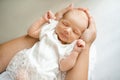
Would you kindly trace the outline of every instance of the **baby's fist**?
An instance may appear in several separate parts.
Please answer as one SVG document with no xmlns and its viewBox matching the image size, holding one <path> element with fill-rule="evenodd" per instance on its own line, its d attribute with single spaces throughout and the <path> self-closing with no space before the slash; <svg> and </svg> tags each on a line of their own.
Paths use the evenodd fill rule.
<svg viewBox="0 0 120 80">
<path fill-rule="evenodd" d="M 55 19 L 56 18 L 54 14 L 54 12 L 53 14 L 50 10 L 44 14 L 43 18 L 45 21 L 49 21 L 49 19 Z"/>
<path fill-rule="evenodd" d="M 77 41 L 74 47 L 73 51 L 75 51 L 79 53 L 83 50 L 82 49 L 86 48 L 85 47 L 85 42 L 81 39 L 77 40 Z"/>
</svg>

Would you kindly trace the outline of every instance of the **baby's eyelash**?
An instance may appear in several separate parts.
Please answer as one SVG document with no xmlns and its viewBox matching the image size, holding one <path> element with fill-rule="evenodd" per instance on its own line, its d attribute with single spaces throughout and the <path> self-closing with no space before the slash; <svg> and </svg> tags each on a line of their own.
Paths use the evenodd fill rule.
<svg viewBox="0 0 120 80">
<path fill-rule="evenodd" d="M 76 33 L 79 33 L 75 30 L 72 30 Z"/>
<path fill-rule="evenodd" d="M 72 31 L 77 34 L 78 34 L 80 33 L 76 30 Z"/>
<path fill-rule="evenodd" d="M 66 26 L 68 26 L 68 24 L 64 22 L 61 22 Z"/>
</svg>

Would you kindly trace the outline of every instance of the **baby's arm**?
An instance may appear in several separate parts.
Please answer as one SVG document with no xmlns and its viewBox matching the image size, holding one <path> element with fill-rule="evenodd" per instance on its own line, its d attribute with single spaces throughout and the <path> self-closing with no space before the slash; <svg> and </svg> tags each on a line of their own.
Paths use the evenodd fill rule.
<svg viewBox="0 0 120 80">
<path fill-rule="evenodd" d="M 82 50 L 85 46 L 85 42 L 83 40 L 79 39 L 76 44 L 70 55 L 60 61 L 60 65 L 59 63 L 60 69 L 62 71 L 67 71 L 74 67 L 75 64 L 78 56 Z"/>
<path fill-rule="evenodd" d="M 47 12 L 47 14 L 46 12 L 44 16 L 40 18 L 41 19 L 35 22 L 37 23 L 32 24 L 32 25 L 28 30 L 28 35 L 34 38 L 39 38 L 40 30 L 41 32 L 42 25 L 49 21 L 49 19 L 55 19 L 55 18 L 54 14 L 50 11 Z"/>
</svg>

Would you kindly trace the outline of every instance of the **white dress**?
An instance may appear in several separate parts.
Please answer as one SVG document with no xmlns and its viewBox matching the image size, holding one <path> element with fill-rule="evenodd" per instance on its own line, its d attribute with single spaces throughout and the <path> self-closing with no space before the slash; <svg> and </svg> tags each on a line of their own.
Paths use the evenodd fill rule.
<svg viewBox="0 0 120 80">
<path fill-rule="evenodd" d="M 50 24 L 46 23 L 42 29 L 41 33 L 40 34 L 40 41 L 36 43 L 33 47 L 29 49 L 25 49 L 17 53 L 10 62 L 5 72 L 1 75 L 0 79 L 5 80 L 16 80 L 16 78 L 18 75 L 18 73 L 22 74 L 21 70 L 22 71 L 25 71 L 27 74 L 29 78 L 28 80 L 64 80 L 63 73 L 59 69 L 59 64 L 58 64 L 61 59 L 68 55 L 72 51 L 74 46 L 76 42 L 77 41 L 75 41 L 70 44 L 61 44 L 61 42 L 59 41 L 57 36 L 55 32 L 55 28 L 58 22 L 54 20 L 50 20 Z M 23 75 L 24 77 L 24 74 Z"/>
</svg>

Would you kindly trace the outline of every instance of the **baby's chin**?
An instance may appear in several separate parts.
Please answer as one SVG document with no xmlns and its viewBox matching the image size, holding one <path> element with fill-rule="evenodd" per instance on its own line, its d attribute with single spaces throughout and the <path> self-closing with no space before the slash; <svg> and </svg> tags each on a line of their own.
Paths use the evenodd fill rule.
<svg viewBox="0 0 120 80">
<path fill-rule="evenodd" d="M 69 44 L 69 42 L 61 39 L 58 37 L 59 41 L 63 44 Z"/>
<path fill-rule="evenodd" d="M 62 44 L 69 44 L 69 42 L 61 41 Z"/>
<path fill-rule="evenodd" d="M 58 37 L 58 38 L 62 44 L 68 44 L 66 42 L 62 40 Z"/>
<path fill-rule="evenodd" d="M 65 40 L 60 40 L 62 44 L 69 44 L 73 42 L 74 41 L 69 42 L 71 41 Z"/>
</svg>

